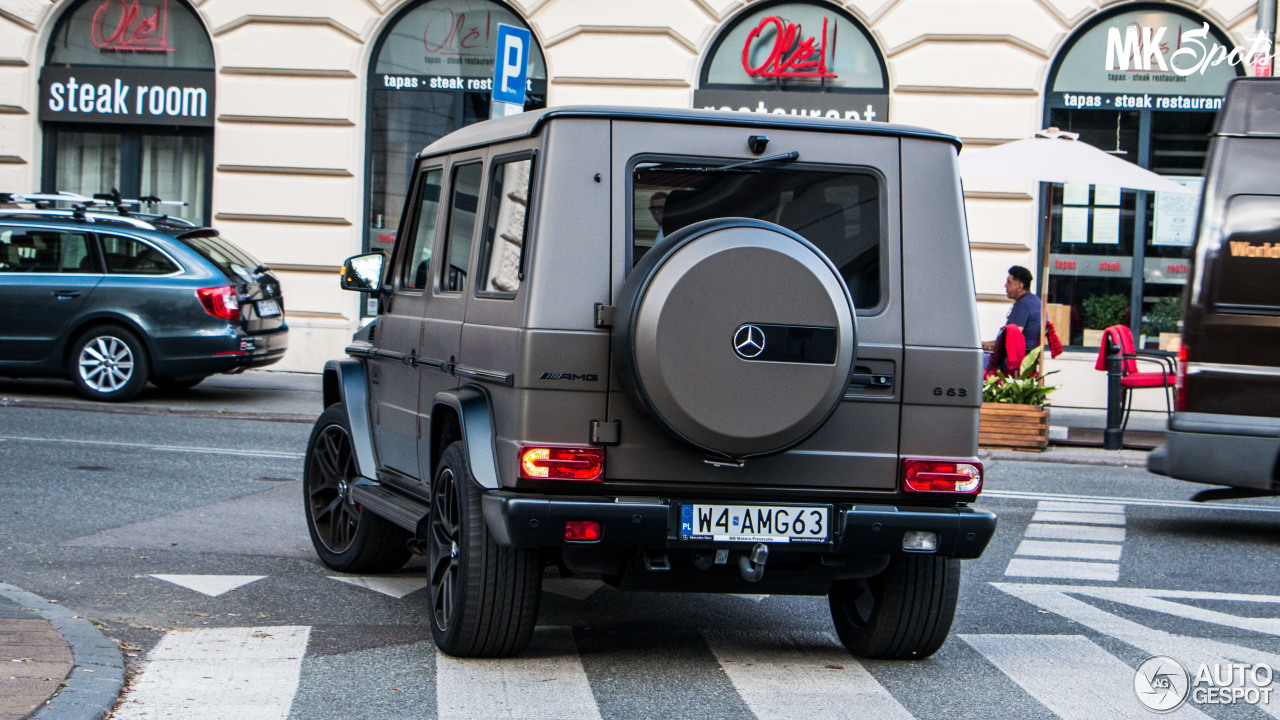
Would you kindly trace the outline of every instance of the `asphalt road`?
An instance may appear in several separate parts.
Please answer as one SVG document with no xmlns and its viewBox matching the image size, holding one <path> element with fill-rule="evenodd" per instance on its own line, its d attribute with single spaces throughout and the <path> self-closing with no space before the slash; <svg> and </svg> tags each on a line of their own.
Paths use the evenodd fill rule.
<svg viewBox="0 0 1280 720">
<path fill-rule="evenodd" d="M 824 598 L 621 593 L 594 581 L 546 575 L 539 627 L 529 654 L 513 661 L 460 661 L 438 654 L 430 640 L 421 561 L 391 577 L 338 577 L 315 559 L 301 515 L 301 460 L 309 426 L 301 422 L 144 415 L 10 407 L 0 410 L 0 491 L 0 579 L 89 616 L 125 649 L 132 677 L 117 718 L 843 718 L 1151 718 L 1134 691 L 1135 672 L 1150 656 L 1171 655 L 1191 672 L 1237 662 L 1256 675 L 1234 685 L 1248 691 L 1264 665 L 1280 673 L 1280 592 L 1274 569 L 1280 542 L 1280 499 L 1249 499 L 1206 506 L 1185 502 L 1199 487 L 1150 476 L 1142 469 L 1002 460 L 988 464 L 987 493 L 979 503 L 1000 515 L 1000 530 L 984 557 L 966 563 L 960 607 L 950 640 L 934 658 L 918 662 L 859 662 L 837 645 Z M 1171 717 L 1280 717 L 1280 696 L 1258 705 L 1189 703 Z M 1211 682 L 1194 687 L 1204 699 Z"/>
</svg>

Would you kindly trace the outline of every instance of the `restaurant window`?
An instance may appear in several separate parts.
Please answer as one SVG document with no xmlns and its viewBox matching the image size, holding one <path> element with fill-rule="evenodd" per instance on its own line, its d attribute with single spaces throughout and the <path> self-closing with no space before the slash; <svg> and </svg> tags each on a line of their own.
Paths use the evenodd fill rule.
<svg viewBox="0 0 1280 720">
<path fill-rule="evenodd" d="M 1183 74 L 1174 71 L 1192 59 L 1190 33 L 1204 30 L 1206 20 L 1188 10 L 1164 5 L 1132 4 L 1090 20 L 1066 45 L 1050 70 L 1044 125 L 1079 134 L 1081 140 L 1196 191 L 1189 195 L 1143 192 L 1099 185 L 1045 184 L 1041 193 L 1047 217 L 1039 247 L 1049 249 L 1041 259 L 1045 277 L 1038 278 L 1050 320 L 1057 319 L 1057 333 L 1071 346 L 1098 347 L 1102 329 L 1114 324 L 1128 325 L 1139 344 L 1153 349 L 1176 334 L 1183 288 L 1189 275 L 1193 237 L 1209 137 L 1228 81 L 1244 73 L 1240 64 L 1207 64 L 1202 72 Z M 1209 23 L 1209 37 L 1196 42 L 1230 48 L 1236 45 L 1226 34 Z M 1161 47 L 1149 49 L 1165 62 L 1164 70 L 1143 45 L 1145 37 L 1162 38 Z"/>
<path fill-rule="evenodd" d="M 513 9 L 490 0 L 432 0 L 413 4 L 397 15 L 378 39 L 373 55 L 368 96 L 367 215 L 365 248 L 369 251 L 390 252 L 402 216 L 414 159 L 428 145 L 456 129 L 490 118 L 490 96 L 499 23 L 528 30 L 528 25 Z M 536 39 L 530 49 L 525 111 L 546 107 L 546 66 Z"/>
<path fill-rule="evenodd" d="M 118 190 L 125 199 L 149 196 L 187 203 L 183 207 L 167 205 L 154 210 L 202 224 L 210 222 L 215 80 L 212 44 L 197 13 L 181 0 L 85 0 L 71 4 L 55 24 L 40 77 L 39 115 L 44 127 L 42 190 L 90 195 Z"/>
</svg>

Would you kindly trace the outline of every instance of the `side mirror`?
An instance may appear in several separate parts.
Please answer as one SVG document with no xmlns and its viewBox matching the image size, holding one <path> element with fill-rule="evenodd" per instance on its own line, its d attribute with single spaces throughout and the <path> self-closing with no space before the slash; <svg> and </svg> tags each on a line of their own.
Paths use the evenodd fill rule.
<svg viewBox="0 0 1280 720">
<path fill-rule="evenodd" d="M 340 284 L 342 289 L 363 292 L 379 292 L 384 260 L 383 253 L 370 253 L 349 258 L 344 262 Z"/>
</svg>

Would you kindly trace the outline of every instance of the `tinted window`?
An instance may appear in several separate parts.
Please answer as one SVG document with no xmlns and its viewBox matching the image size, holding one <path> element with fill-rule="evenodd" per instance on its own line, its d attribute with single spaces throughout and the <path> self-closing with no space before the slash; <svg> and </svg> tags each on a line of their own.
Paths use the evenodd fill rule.
<svg viewBox="0 0 1280 720">
<path fill-rule="evenodd" d="M 184 237 L 182 241 L 215 266 L 230 278 L 238 277 L 247 282 L 253 282 L 257 269 L 262 265 L 257 259 L 229 241 L 217 236 L 205 236 L 203 237 Z"/>
<path fill-rule="evenodd" d="M 527 211 L 529 203 L 529 187 L 533 161 L 529 158 L 496 164 L 491 172 L 491 181 L 483 242 L 479 254 L 478 276 L 481 280 L 476 290 L 514 295 L 522 279 L 522 251 L 526 237 Z"/>
<path fill-rule="evenodd" d="M 146 275 L 163 275 L 175 272 L 180 269 L 162 252 L 150 245 L 129 237 L 102 235 L 100 238 L 108 273 L 115 274 Z"/>
<path fill-rule="evenodd" d="M 81 273 L 94 272 L 86 238 L 84 234 L 54 230 L 32 229 L 2 229 L 0 233 L 0 272 L 13 273 Z"/>
<path fill-rule="evenodd" d="M 434 169 L 424 173 L 419 192 L 417 210 L 417 221 L 412 241 L 406 250 L 402 264 L 402 287 L 414 289 L 423 289 L 428 283 L 428 273 L 439 213 L 439 209 L 443 171 L 439 169 Z"/>
<path fill-rule="evenodd" d="M 792 165 L 753 167 L 743 171 L 699 172 L 696 162 L 641 163 L 633 175 L 633 262 L 637 262 L 655 242 L 683 227 L 704 220 L 726 217 L 754 218 L 779 224 L 801 235 L 822 250 L 839 269 L 858 309 L 878 306 L 881 298 L 881 219 L 880 186 L 876 177 L 866 172 L 801 168 Z"/>
<path fill-rule="evenodd" d="M 445 264 L 443 269 L 442 286 L 443 291 L 461 291 L 466 281 L 479 198 L 482 167 L 479 163 L 472 163 L 454 168 L 446 245 L 444 249 Z"/>
<path fill-rule="evenodd" d="M 1280 197 L 1266 196 L 1236 196 L 1230 200 L 1225 217 L 1223 239 L 1218 249 L 1213 278 L 1214 303 L 1273 309 L 1280 306 L 1280 226 Z"/>
</svg>

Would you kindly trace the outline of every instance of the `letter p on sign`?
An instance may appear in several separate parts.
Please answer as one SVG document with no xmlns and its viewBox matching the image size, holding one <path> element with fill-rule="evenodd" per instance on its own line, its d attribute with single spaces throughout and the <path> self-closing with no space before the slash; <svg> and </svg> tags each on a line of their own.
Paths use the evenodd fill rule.
<svg viewBox="0 0 1280 720">
<path fill-rule="evenodd" d="M 523 107 L 525 99 L 529 52 L 531 41 L 531 33 L 527 30 L 499 23 L 498 27 L 492 100 Z"/>
</svg>

